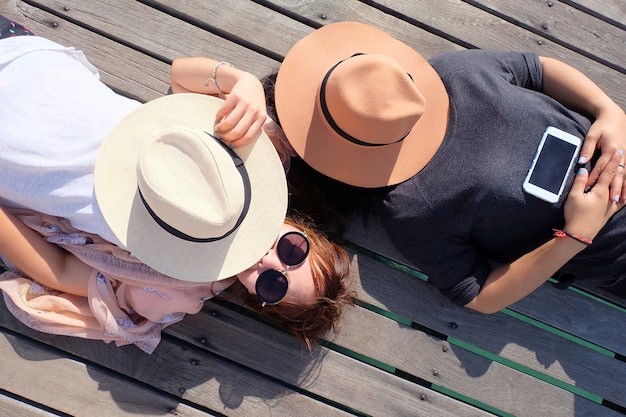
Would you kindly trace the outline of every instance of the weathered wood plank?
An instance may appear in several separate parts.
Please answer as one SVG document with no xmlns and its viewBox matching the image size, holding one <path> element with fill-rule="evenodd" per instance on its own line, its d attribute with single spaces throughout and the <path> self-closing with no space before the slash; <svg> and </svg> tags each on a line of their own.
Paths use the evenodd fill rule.
<svg viewBox="0 0 626 417">
<path fill-rule="evenodd" d="M 166 337 L 152 355 L 148 355 L 133 346 L 118 347 L 98 341 L 56 336 L 35 331 L 22 325 L 8 312 L 2 301 L 0 305 L 0 326 L 89 361 L 97 366 L 70 361 L 67 369 L 85 369 L 89 376 L 80 377 L 80 370 L 75 370 L 76 375 L 57 373 L 56 367 L 45 368 L 50 376 L 57 375 L 61 381 L 81 380 L 84 387 L 81 397 L 97 399 L 100 392 L 111 397 L 111 408 L 117 404 L 121 407 L 143 407 L 142 398 L 146 398 L 146 410 L 159 414 L 167 414 L 171 409 L 180 412 L 174 397 L 179 397 L 198 406 L 198 410 L 214 410 L 225 415 L 273 415 L 291 417 L 301 412 L 306 415 L 347 416 L 346 412 L 295 391 L 290 387 L 257 374 L 178 340 Z M 20 350 L 20 343 L 30 343 L 22 339 L 16 339 L 16 348 L 7 347 L 8 357 L 15 356 L 18 352 L 25 356 L 23 365 L 33 367 L 33 376 L 41 359 L 56 358 L 50 351 L 34 346 L 28 351 Z M 81 401 L 70 397 L 75 394 L 71 392 L 41 395 L 47 406 L 63 410 L 55 401 L 57 397 L 69 406 L 81 410 Z M 22 378 L 18 383 L 27 384 L 20 392 L 12 391 L 26 398 L 28 385 L 37 385 L 37 389 L 46 390 L 46 383 L 33 384 L 37 377 Z M 0 364 L 14 375 L 19 375 L 21 367 L 15 367 L 18 362 L 2 360 Z M 123 382 L 124 377 L 151 388 L 144 394 L 138 392 L 131 383 Z M 209 331 L 205 343 L 221 344 L 221 335 Z M 184 407 L 180 415 L 205 415 L 206 411 L 199 411 Z M 99 365 L 120 374 L 116 378 L 100 371 Z M 89 407 L 84 416 L 117 414 L 99 414 Z M 241 344 L 246 338 L 237 341 Z"/>
<path fill-rule="evenodd" d="M 36 407 L 27 403 L 5 395 L 0 394 L 0 409 L 2 412 L 4 417 L 53 417 L 57 415 Z"/>
<path fill-rule="evenodd" d="M 0 375 L 0 388 L 19 396 L 69 415 L 90 417 L 95 416 L 132 416 L 137 414 L 155 416 L 175 413 L 180 416 L 196 417 L 213 415 L 182 404 L 172 397 L 149 389 L 92 366 L 64 357 L 63 353 L 48 349 L 27 339 L 0 332 Z"/>
<path fill-rule="evenodd" d="M 277 66 L 275 60 L 222 37 L 214 34 L 207 30 L 181 20 L 146 4 L 136 1 L 123 3 L 123 7 L 118 0 L 104 0 L 98 2 L 97 14 L 93 12 L 93 4 L 79 0 L 45 0 L 30 3 L 53 10 L 66 19 L 77 20 L 82 24 L 101 32 L 138 50 L 149 52 L 150 55 L 159 57 L 167 64 L 177 57 L 201 55 L 231 60 L 236 65 L 259 76 L 269 73 Z M 208 25 L 213 25 L 212 20 L 220 20 L 215 16 L 206 16 Z M 200 9 L 200 3 L 196 2 L 192 9 L 186 11 L 195 16 L 193 9 Z M 220 2 L 204 3 L 219 7 Z"/>
<path fill-rule="evenodd" d="M 114 41 L 43 11 L 37 8 L 18 0 L 1 0 L 0 5 L 0 12 L 27 26 L 37 34 L 57 42 L 65 46 L 72 46 L 84 51 L 89 61 L 99 69 L 102 79 L 106 84 L 119 91 L 143 101 L 154 99 L 166 93 L 169 86 L 169 65 L 158 60 L 121 45 Z"/>
<path fill-rule="evenodd" d="M 390 320 L 384 321 L 377 317 L 365 317 L 347 314 L 345 329 L 334 342 L 345 348 L 351 349 L 408 373 L 430 381 L 433 385 L 441 386 L 517 416 L 544 416 L 567 415 L 569 409 L 574 408 L 583 415 L 608 415 L 613 414 L 603 406 L 546 382 L 540 378 L 532 376 L 454 344 L 455 340 L 445 342 Z M 562 379 L 578 388 L 583 385 L 601 395 L 605 393 L 603 389 L 608 386 L 624 394 L 624 387 L 611 387 L 608 381 L 615 382 L 610 376 L 605 374 L 602 389 L 572 380 L 568 374 L 556 371 Z M 511 346 L 511 350 L 523 354 L 518 356 L 504 354 L 514 362 L 525 364 L 535 353 L 516 346 Z M 589 360 L 597 364 L 591 354 L 578 359 L 584 361 Z M 596 368 L 592 364 L 586 371 L 592 373 L 594 369 L 607 369 L 606 366 Z M 613 398 L 623 402 L 622 396 L 613 391 Z M 524 331 L 517 326 L 512 327 L 517 331 Z M 566 342 L 560 345 L 566 350 Z M 561 368 L 558 364 L 552 368 Z"/>
<path fill-rule="evenodd" d="M 300 39 L 313 31 L 310 27 L 298 21 L 270 9 L 250 0 L 230 0 L 226 2 L 202 2 L 171 0 L 152 0 L 148 2 L 155 7 L 166 7 L 175 14 L 184 16 L 184 20 L 201 22 L 209 26 L 218 33 L 225 33 L 236 39 L 238 43 L 246 45 L 249 49 L 258 51 L 271 57 L 280 62 L 295 40 Z M 249 18 L 254 15 L 254 19 Z"/>
<path fill-rule="evenodd" d="M 488 352 L 527 369 L 531 369 L 596 395 L 626 406 L 626 382 L 622 382 L 626 376 L 626 363 L 541 328 L 502 313 L 487 316 L 454 306 L 441 296 L 436 289 L 422 281 L 384 266 L 360 255 L 358 262 L 359 273 L 362 289 L 360 299 L 385 310 L 390 311 L 436 332 L 444 339 L 460 340 L 479 351 Z M 471 361 L 472 355 L 461 354 L 464 359 L 461 369 L 475 377 L 480 376 L 480 387 L 498 383 L 483 374 L 490 368 L 479 361 Z M 416 365 L 412 358 L 398 354 L 397 361 L 388 362 L 384 356 L 375 356 L 378 360 L 403 369 L 406 364 Z M 579 316 L 569 307 L 564 315 L 579 317 L 580 323 L 569 326 L 593 326 L 593 321 L 586 319 L 584 310 Z M 351 343 L 364 344 L 368 336 L 353 334 L 351 340 L 342 340 L 342 346 Z M 391 337 L 395 346 L 413 346 L 412 342 L 396 337 Z M 416 374 L 428 380 L 437 381 L 428 377 L 428 371 L 423 369 Z M 390 336 L 387 330 L 372 330 L 372 334 Z M 347 324 L 343 332 L 349 334 L 354 330 Z M 463 375 L 455 375 L 455 380 L 463 381 Z M 604 369 L 603 373 L 596 373 L 593 369 Z M 430 354 L 424 360 L 434 361 Z M 355 327 L 362 332 L 363 325 Z M 385 352 L 386 348 L 380 346 L 381 352 Z M 367 329 L 373 328 L 373 324 L 368 324 Z M 437 363 L 442 369 L 447 367 Z"/>
<path fill-rule="evenodd" d="M 556 39 L 560 43 L 569 48 L 583 51 L 587 55 L 600 62 L 604 62 L 626 75 L 626 35 L 625 31 L 561 2 L 550 2 L 550 4 L 543 0 L 531 0 L 523 2 L 512 0 L 480 0 L 479 4 L 507 17 L 507 18 L 545 34 L 546 37 Z M 621 78 L 626 78 L 623 74 Z"/>
<path fill-rule="evenodd" d="M 611 357 L 564 338 L 550 331 L 522 321 L 503 313 L 484 315 L 453 305 L 432 286 L 419 279 L 391 269 L 364 256 L 359 256 L 357 266 L 360 283 L 359 299 L 383 309 L 400 315 L 428 328 L 534 370 L 576 386 L 582 389 L 626 406 L 625 400 L 626 384 L 619 383 L 626 377 L 626 364 Z M 528 314 L 541 322 L 549 323 L 567 333 L 620 353 L 624 352 L 624 314 L 611 308 L 569 291 L 564 294 L 547 284 L 520 304 L 520 312 Z M 385 255 L 397 254 L 378 224 L 370 218 L 368 230 L 363 229 L 359 222 L 350 227 L 348 237 L 353 241 Z M 592 369 L 603 369 L 617 373 L 609 377 L 603 373 L 598 374 Z M 532 303 L 532 307 L 523 306 L 524 302 Z M 548 357 L 553 359 L 546 363 Z"/>
<path fill-rule="evenodd" d="M 591 12 L 608 21 L 625 27 L 626 25 L 626 4 L 624 4 L 624 0 L 560 0 L 567 4 L 570 4 L 583 10 Z"/>
<path fill-rule="evenodd" d="M 223 4 L 182 2 L 174 0 L 158 0 L 159 3 L 181 12 L 210 23 L 220 30 L 236 34 L 245 41 L 284 56 L 295 42 L 312 32 L 314 28 L 337 20 L 338 16 L 343 16 L 344 20 L 368 22 L 399 36 L 411 43 L 421 45 L 424 51 L 430 55 L 440 51 L 460 49 L 459 46 L 367 5 L 355 0 L 349 0 L 340 2 L 326 1 L 303 2 L 291 1 L 265 2 L 279 9 L 287 9 L 290 13 L 303 17 L 303 21 L 311 22 L 312 27 L 286 16 L 257 5 L 249 0 L 233 0 Z M 252 20 L 246 17 L 248 12 L 259 17 Z M 280 36 L 277 36 L 276 28 L 280 28 Z M 246 9 L 246 15 L 239 12 Z"/>
<path fill-rule="evenodd" d="M 272 71 L 293 43 L 319 25 L 338 20 L 358 20 L 374 24 L 401 38 L 428 57 L 440 51 L 471 47 L 530 50 L 557 57 L 578 67 L 600 83 L 614 88 L 609 93 L 625 105 L 624 77 L 595 62 L 491 14 L 460 1 L 426 2 L 395 1 L 381 4 L 396 10 L 379 10 L 362 2 L 300 1 L 262 2 L 285 13 L 262 7 L 259 2 L 236 0 L 231 2 L 161 1 L 124 2 L 105 0 L 96 7 L 78 0 L 26 2 L 15 0 L 0 0 L 0 12 L 8 11 L 39 34 L 86 51 L 87 57 L 101 70 L 105 83 L 145 101 L 166 93 L 170 60 L 180 55 L 207 55 L 224 59 L 260 76 Z M 32 337 L 121 373 L 114 380 L 138 381 L 175 402 L 177 397 L 226 415 L 295 415 L 299 414 L 346 415 L 345 411 L 311 397 L 327 398 L 341 406 L 376 415 L 486 415 L 482 410 L 358 361 L 335 350 L 320 347 L 310 356 L 291 337 L 213 302 L 204 312 L 168 329 L 166 339 L 151 357 L 131 347 L 117 348 L 97 342 L 43 335 L 17 325 L 19 343 Z M 623 405 L 626 376 L 624 363 L 502 313 L 487 317 L 453 306 L 429 285 L 361 255 L 357 261 L 361 283 L 361 300 L 426 327 L 452 339 L 446 342 L 358 307 L 345 316 L 344 332 L 332 341 L 341 347 L 374 358 L 382 368 L 395 368 L 434 384 L 460 392 L 517 415 L 617 415 L 604 407 L 499 363 L 506 360 Z M 612 349 L 623 343 L 625 315 L 606 310 L 594 301 L 542 288 L 540 295 L 513 307 L 518 311 Z M 365 240 L 368 248 L 380 249 L 381 233 L 374 228 Z M 466 343 L 488 353 L 487 357 L 466 349 Z M 4 324 L 5 307 L 0 307 L 0 324 Z M 113 407 L 117 404 L 118 393 L 111 392 Z M 608 8 L 604 13 L 616 16 L 622 3 L 617 11 Z M 303 393 L 293 392 L 292 385 L 302 387 Z M 596 316 L 601 318 L 602 326 L 596 326 Z M 549 397 L 539 411 L 544 396 Z"/>
<path fill-rule="evenodd" d="M 292 337 L 258 322 L 241 319 L 240 313 L 221 307 L 219 303 L 210 302 L 205 309 L 208 314 L 199 314 L 186 318 L 185 325 L 171 327 L 168 333 L 198 345 L 198 340 L 208 339 L 209 330 L 220 334 L 221 338 L 212 343 L 207 343 L 200 345 L 219 355 L 269 376 L 298 386 L 316 395 L 342 404 L 366 415 L 399 415 L 482 416 L 488 414 L 479 409 L 459 403 L 444 395 L 343 355 L 318 345 L 311 354 L 296 342 Z M 356 328 L 363 332 L 367 327 L 367 323 L 357 320 Z M 350 315 L 357 310 L 345 312 Z"/>
<path fill-rule="evenodd" d="M 626 349 L 623 342 L 626 332 L 626 322 L 624 313 L 609 306 L 593 301 L 582 295 L 569 291 L 561 292 L 554 289 L 552 285 L 545 284 L 523 300 L 510 308 L 514 310 L 521 309 L 527 303 L 532 303 L 534 310 L 533 317 L 542 322 L 549 323 L 566 332 L 614 351 L 622 355 L 626 355 Z M 370 216 L 367 228 L 363 227 L 361 220 L 355 218 L 347 230 L 346 238 L 350 241 L 409 267 L 413 269 L 418 268 L 399 253 L 390 241 L 384 229 L 376 217 Z M 428 301 L 432 303 L 440 304 L 434 313 L 441 315 L 443 321 L 454 321 L 453 317 L 459 315 L 469 318 L 473 315 L 464 316 L 467 309 L 453 307 L 449 301 L 441 297 L 441 301 Z M 411 299 L 405 294 L 398 292 L 401 301 L 394 303 L 394 307 L 406 309 L 411 303 Z M 372 290 L 380 288 L 377 279 L 369 279 L 365 283 L 361 275 L 362 285 L 367 292 L 370 286 Z M 565 311 L 570 318 L 566 321 L 558 316 Z M 565 298 L 559 308 L 553 308 L 555 302 L 560 302 L 561 297 Z M 424 295 L 420 292 L 408 292 L 409 296 L 416 294 Z M 421 317 L 422 312 L 416 312 L 415 317 Z M 477 313 L 479 317 L 489 317 Z M 445 315 L 450 315 L 449 319 L 444 319 Z M 587 325 L 575 324 L 579 321 Z M 531 310 L 524 307 L 524 312 Z M 590 308 L 594 312 L 590 316 Z M 438 298 L 439 294 L 432 296 Z"/>
<path fill-rule="evenodd" d="M 555 43 L 544 37 L 508 22 L 461 0 L 447 0 L 436 2 L 417 2 L 409 0 L 382 0 L 375 3 L 380 7 L 389 10 L 391 15 L 400 16 L 403 20 L 395 19 L 395 23 L 387 24 L 371 17 L 376 12 L 366 8 L 352 10 L 349 1 L 337 7 L 334 2 L 326 0 L 313 2 L 295 2 L 289 5 L 290 11 L 303 17 L 323 23 L 347 20 L 356 20 L 377 25 L 412 46 L 426 57 L 431 57 L 437 50 L 411 37 L 423 26 L 432 32 L 455 41 L 460 45 L 485 49 L 495 49 L 529 51 L 559 59 L 581 70 L 602 87 L 617 103 L 626 109 L 626 77 L 621 73 Z M 286 7 L 282 1 L 270 1 L 278 7 Z M 326 19 L 318 18 L 325 9 Z M 413 23 L 407 27 L 405 21 Z M 548 10 L 547 1 L 544 6 Z"/>
<path fill-rule="evenodd" d="M 460 393 L 495 408 L 516 414 L 541 416 L 566 415 L 568 407 L 583 411 L 583 415 L 618 415 L 598 404 L 467 350 L 442 341 L 362 309 L 346 311 L 344 329 L 332 342 L 352 351 L 440 387 Z M 333 399 L 335 395 L 346 400 L 345 404 L 369 414 L 380 415 L 379 403 L 385 406 L 390 415 L 404 414 L 414 406 L 410 403 L 391 406 L 386 399 L 399 389 L 397 381 L 385 382 L 386 375 L 378 375 L 370 371 L 366 374 L 356 364 L 344 367 L 334 353 L 316 351 L 313 356 L 323 355 L 323 361 L 316 361 L 315 369 L 303 373 L 316 375 L 315 380 L 305 383 L 296 378 L 307 364 L 302 364 L 303 358 L 294 353 L 291 338 L 283 334 L 268 335 L 268 331 L 260 328 L 257 323 L 246 323 L 237 319 L 236 314 L 209 304 L 211 313 L 190 317 L 186 325 L 173 328 L 177 336 L 193 342 L 203 338 L 203 329 L 214 329 L 226 336 L 217 343 L 207 347 L 216 353 L 275 378 L 306 387 L 317 395 Z M 359 395 L 357 406 L 350 403 L 351 399 L 343 390 L 362 393 L 362 385 L 367 380 L 367 399 Z M 285 358 L 285 367 L 275 367 L 273 357 Z M 243 337 L 246 341 L 245 346 L 238 343 Z"/>
</svg>

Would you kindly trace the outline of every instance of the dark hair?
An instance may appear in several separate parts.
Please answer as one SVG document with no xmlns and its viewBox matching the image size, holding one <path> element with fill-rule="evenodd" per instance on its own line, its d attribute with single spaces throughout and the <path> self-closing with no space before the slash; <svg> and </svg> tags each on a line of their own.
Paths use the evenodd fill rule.
<svg viewBox="0 0 626 417">
<path fill-rule="evenodd" d="M 310 349 L 314 343 L 325 333 L 330 330 L 338 331 L 339 318 L 344 306 L 352 305 L 354 296 L 350 271 L 350 258 L 342 247 L 331 241 L 327 237 L 314 227 L 313 222 L 302 216 L 297 217 L 288 217 L 285 222 L 305 232 L 311 244 L 310 256 L 311 273 L 318 298 L 314 304 L 304 304 L 282 301 L 277 304 L 262 306 L 258 297 L 254 294 L 249 294 L 245 287 L 237 281 L 233 288 L 236 293 L 243 298 L 245 305 L 285 330 L 293 334 Z"/>
<path fill-rule="evenodd" d="M 327 233 L 337 238 L 341 237 L 345 228 L 347 215 L 356 214 L 361 214 L 366 222 L 369 213 L 377 210 L 380 189 L 369 189 L 357 187 L 343 183 L 320 173 L 311 167 L 298 156 L 293 156 L 287 176 L 290 198 L 290 209 L 295 213 L 303 213 L 310 217 L 316 224 L 322 225 Z M 277 73 L 275 72 L 261 79 L 266 98 L 267 113 L 280 127 L 280 122 L 276 109 L 274 94 Z"/>
</svg>

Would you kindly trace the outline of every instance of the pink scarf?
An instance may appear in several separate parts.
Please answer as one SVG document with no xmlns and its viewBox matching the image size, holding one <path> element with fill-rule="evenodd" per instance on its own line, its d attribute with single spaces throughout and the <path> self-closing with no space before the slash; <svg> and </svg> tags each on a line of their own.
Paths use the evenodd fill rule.
<svg viewBox="0 0 626 417">
<path fill-rule="evenodd" d="M 89 278 L 87 298 L 47 288 L 27 277 L 5 260 L 9 270 L 0 275 L 0 285 L 8 310 L 24 324 L 38 331 L 55 334 L 102 340 L 108 343 L 113 341 L 118 345 L 134 344 L 147 353 L 152 353 L 160 341 L 162 329 L 181 320 L 185 314 L 169 314 L 157 322 L 145 319 L 133 320 L 134 312 L 126 303 L 124 296 L 127 286 L 139 287 L 145 291 L 146 296 L 153 296 L 156 292 L 166 303 L 169 298 L 167 294 L 183 288 L 206 286 L 208 283 L 197 283 L 178 280 L 157 272 L 135 258 L 128 252 L 104 240 L 98 236 L 85 233 L 72 228 L 66 220 L 27 210 L 14 209 L 10 210 L 27 225 L 41 234 L 49 241 L 67 250 L 95 269 Z M 178 305 L 172 305 L 173 311 L 185 311 L 182 303 L 198 303 L 197 297 L 187 300 L 176 297 Z"/>
</svg>

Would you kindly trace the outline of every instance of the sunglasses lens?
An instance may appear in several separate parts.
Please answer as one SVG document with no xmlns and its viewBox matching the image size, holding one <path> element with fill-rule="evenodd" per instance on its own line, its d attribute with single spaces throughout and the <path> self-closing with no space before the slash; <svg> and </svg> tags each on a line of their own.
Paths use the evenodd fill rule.
<svg viewBox="0 0 626 417">
<path fill-rule="evenodd" d="M 278 255 L 284 264 L 290 266 L 295 266 L 300 264 L 305 260 L 308 255 L 310 246 L 309 242 L 306 236 L 299 232 L 288 232 L 279 239 L 276 249 Z"/>
<path fill-rule="evenodd" d="M 282 272 L 275 270 L 267 270 L 260 274 L 255 285 L 256 294 L 265 304 L 276 304 L 284 298 L 288 289 L 288 282 L 286 277 Z"/>
</svg>

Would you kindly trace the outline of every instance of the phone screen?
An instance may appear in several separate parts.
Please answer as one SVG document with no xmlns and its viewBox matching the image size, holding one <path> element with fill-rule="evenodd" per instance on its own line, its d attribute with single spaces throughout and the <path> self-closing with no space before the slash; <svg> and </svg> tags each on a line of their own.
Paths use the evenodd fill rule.
<svg viewBox="0 0 626 417">
<path fill-rule="evenodd" d="M 577 146 L 548 134 L 543 147 L 538 157 L 532 174 L 528 182 L 539 187 L 547 190 L 555 194 L 558 194 L 575 152 L 577 152 Z"/>
</svg>

